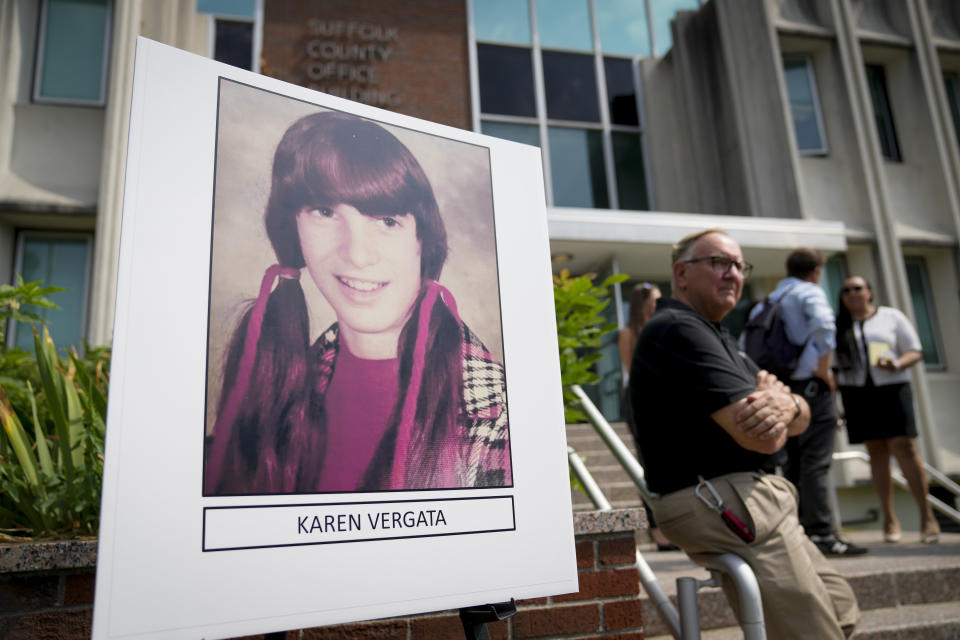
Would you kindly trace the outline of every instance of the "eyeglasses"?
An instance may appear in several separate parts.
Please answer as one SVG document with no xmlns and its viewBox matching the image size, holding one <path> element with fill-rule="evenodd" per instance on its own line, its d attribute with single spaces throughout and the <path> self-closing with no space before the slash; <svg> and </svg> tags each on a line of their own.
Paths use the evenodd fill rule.
<svg viewBox="0 0 960 640">
<path fill-rule="evenodd" d="M 736 267 L 738 272 L 746 279 L 752 273 L 753 265 L 747 262 L 735 260 L 726 256 L 718 255 L 720 256 L 707 256 L 680 261 L 686 263 L 692 263 L 708 261 L 711 268 L 717 275 L 726 275 L 732 267 Z"/>
<path fill-rule="evenodd" d="M 860 285 L 855 285 L 849 286 L 841 288 L 841 294 L 848 294 L 852 292 L 860 292 L 864 290 L 864 286 Z"/>
</svg>

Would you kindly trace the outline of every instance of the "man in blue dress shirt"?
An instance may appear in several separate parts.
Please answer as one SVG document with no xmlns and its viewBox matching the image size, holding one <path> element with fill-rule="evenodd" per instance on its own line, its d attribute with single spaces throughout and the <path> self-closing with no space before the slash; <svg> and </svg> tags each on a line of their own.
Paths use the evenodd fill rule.
<svg viewBox="0 0 960 640">
<path fill-rule="evenodd" d="M 866 549 L 845 541 L 836 535 L 832 521 L 829 497 L 829 476 L 837 419 L 834 394 L 836 385 L 831 368 L 832 353 L 836 345 L 835 316 L 824 291 L 819 285 L 825 260 L 818 250 L 801 247 L 792 252 L 786 260 L 787 277 L 780 281 L 768 298 L 774 303 L 779 300 L 787 337 L 794 345 L 803 345 L 797 365 L 787 381 L 793 392 L 802 395 L 811 407 L 811 424 L 804 433 L 789 438 L 786 447 L 785 475 L 798 487 L 800 520 L 806 533 L 825 555 L 843 556 L 867 553 Z M 751 318 L 762 309 L 762 302 L 751 312 Z"/>
</svg>

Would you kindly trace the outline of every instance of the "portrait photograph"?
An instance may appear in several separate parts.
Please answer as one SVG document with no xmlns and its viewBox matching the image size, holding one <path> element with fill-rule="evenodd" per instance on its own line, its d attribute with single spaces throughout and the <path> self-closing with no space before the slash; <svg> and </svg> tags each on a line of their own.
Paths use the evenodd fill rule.
<svg viewBox="0 0 960 640">
<path fill-rule="evenodd" d="M 490 160 L 488 148 L 363 118 L 223 78 L 219 82 L 209 292 L 203 479 L 203 496 L 334 493 L 510 487 L 513 483 Z"/>
</svg>

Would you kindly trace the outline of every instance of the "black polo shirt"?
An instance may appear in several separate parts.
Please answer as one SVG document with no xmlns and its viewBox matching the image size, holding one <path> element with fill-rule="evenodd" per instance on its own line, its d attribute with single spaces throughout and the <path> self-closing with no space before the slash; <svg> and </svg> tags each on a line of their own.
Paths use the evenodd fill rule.
<svg viewBox="0 0 960 640">
<path fill-rule="evenodd" d="M 641 333 L 631 366 L 630 392 L 649 489 L 657 493 L 665 494 L 696 484 L 698 475 L 710 478 L 728 473 L 772 469 L 771 456 L 745 450 L 718 424 L 710 417 L 712 413 L 745 397 L 756 389 L 755 378 L 758 368 L 739 348 L 725 327 L 710 321 L 684 304 L 672 299 L 662 299 L 656 312 Z"/>
</svg>

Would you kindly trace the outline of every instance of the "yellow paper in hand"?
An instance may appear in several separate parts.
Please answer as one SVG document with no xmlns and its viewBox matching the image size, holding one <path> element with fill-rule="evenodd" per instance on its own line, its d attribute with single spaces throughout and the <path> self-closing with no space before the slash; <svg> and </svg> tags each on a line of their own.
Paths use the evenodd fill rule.
<svg viewBox="0 0 960 640">
<path fill-rule="evenodd" d="M 877 365 L 880 358 L 886 356 L 892 355 L 892 347 L 887 343 L 877 341 L 879 342 L 869 342 L 868 345 L 869 351 L 868 358 L 870 365 L 875 366 Z"/>
</svg>

